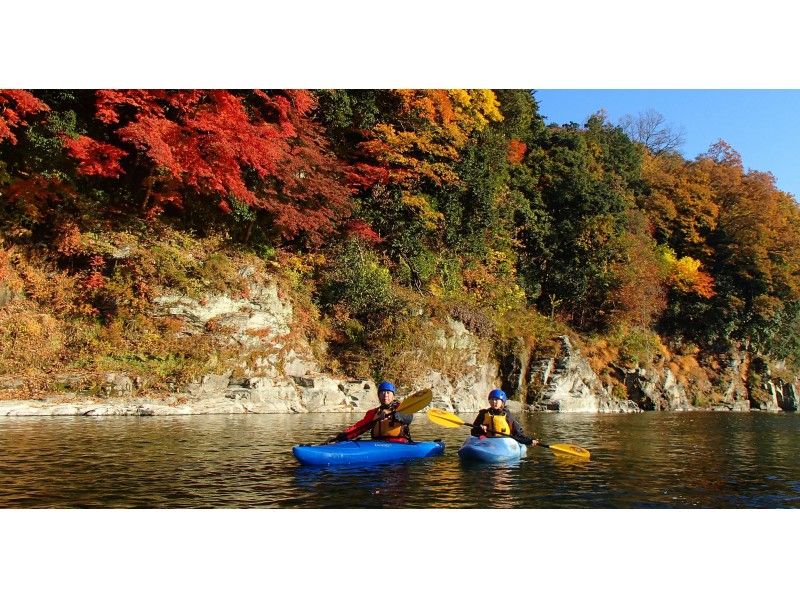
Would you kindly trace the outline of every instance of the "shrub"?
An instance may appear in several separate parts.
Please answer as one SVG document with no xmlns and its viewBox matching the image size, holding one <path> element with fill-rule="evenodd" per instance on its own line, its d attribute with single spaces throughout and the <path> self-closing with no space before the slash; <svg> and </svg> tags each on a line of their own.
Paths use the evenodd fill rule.
<svg viewBox="0 0 800 598">
<path fill-rule="evenodd" d="M 22 302 L 15 302 L 12 307 L 7 307 L 0 310 L 0 375 L 11 374 L 19 375 L 34 370 L 45 371 L 54 368 L 58 362 L 65 343 L 65 333 L 63 323 L 46 313 L 38 313 L 33 305 L 27 305 Z"/>
<path fill-rule="evenodd" d="M 387 313 L 394 311 L 397 303 L 392 288 L 392 280 L 389 270 L 380 264 L 376 253 L 355 241 L 349 241 L 338 251 L 329 266 L 324 270 L 320 287 L 320 301 L 324 307 L 331 307 L 338 304 L 343 306 L 351 316 L 359 320 L 367 327 L 377 327 Z"/>
<path fill-rule="evenodd" d="M 436 273 L 439 261 L 435 254 L 423 247 L 422 247 L 414 254 L 410 255 L 406 258 L 402 256 L 396 269 L 396 278 L 398 283 L 420 290 L 422 286 L 427 284 Z"/>
<path fill-rule="evenodd" d="M 656 358 L 664 354 L 659 336 L 653 332 L 647 329 L 638 327 L 633 327 L 626 332 L 622 338 L 619 349 L 619 357 L 622 365 L 629 368 L 642 367 L 650 367 L 655 362 Z"/>
<path fill-rule="evenodd" d="M 198 269 L 198 274 L 202 280 L 207 289 L 220 293 L 230 294 L 232 290 L 237 290 L 241 292 L 241 280 L 238 274 L 238 270 L 232 260 L 223 253 L 215 252 L 208 256 Z"/>
</svg>

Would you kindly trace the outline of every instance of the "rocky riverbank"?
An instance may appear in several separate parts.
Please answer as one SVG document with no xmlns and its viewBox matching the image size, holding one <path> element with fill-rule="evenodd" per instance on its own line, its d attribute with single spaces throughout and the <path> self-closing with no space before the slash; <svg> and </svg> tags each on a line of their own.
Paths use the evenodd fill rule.
<svg viewBox="0 0 800 598">
<path fill-rule="evenodd" d="M 160 397 L 135 396 L 137 383 L 129 377 L 119 374 L 108 375 L 101 389 L 103 396 L 90 396 L 67 392 L 32 400 L 0 400 L 0 416 L 140 416 L 218 414 L 361 412 L 374 406 L 377 389 L 374 380 L 340 380 L 322 373 L 306 371 L 303 375 L 287 375 L 277 380 L 269 377 L 235 378 L 230 374 L 205 376 L 202 380 L 189 386 L 186 392 Z M 642 369 L 620 371 L 629 389 L 629 399 L 615 399 L 567 337 L 559 337 L 563 350 L 560 357 L 547 360 L 533 360 L 528 371 L 528 396 L 533 398 L 535 388 L 539 388 L 538 395 L 526 406 L 512 401 L 512 410 L 600 413 L 633 413 L 651 410 L 678 411 L 701 410 L 687 402 L 685 390 L 668 370 L 664 375 Z M 433 407 L 455 412 L 474 412 L 483 407 L 485 396 L 497 381 L 498 368 L 485 363 L 457 385 L 438 372 L 430 372 L 418 386 L 434 389 Z M 768 395 L 774 397 L 774 402 L 761 403 L 760 411 L 798 411 L 798 393 L 795 385 L 769 382 Z M 470 333 L 453 322 L 446 342 L 460 344 L 468 351 Z M 727 404 L 711 406 L 702 410 L 747 411 L 751 409 L 750 401 L 739 399 Z"/>
<path fill-rule="evenodd" d="M 375 405 L 377 393 L 374 379 L 343 379 L 323 370 L 306 340 L 292 335 L 293 311 L 291 303 L 281 298 L 276 282 L 252 284 L 249 298 L 236 300 L 220 295 L 201 302 L 178 296 L 159 297 L 154 317 L 179 318 L 184 324 L 184 335 L 208 334 L 213 320 L 215 333 L 225 336 L 226 342 L 239 347 L 239 364 L 219 374 L 210 374 L 166 395 L 153 396 L 142 377 L 122 372 L 108 374 L 88 392 L 81 376 L 63 375 L 57 382 L 63 390 L 33 399 L 20 398 L 0 400 L 0 416 L 105 415 L 138 416 L 208 414 L 361 412 Z M 432 326 L 432 351 L 440 355 L 451 355 L 459 363 L 457 368 L 422 367 L 413 384 L 401 389 L 401 395 L 426 386 L 434 391 L 433 407 L 454 412 L 474 412 L 483 407 L 490 389 L 501 385 L 508 393 L 524 400 L 524 406 L 517 403 L 516 410 L 598 413 L 632 413 L 650 410 L 688 411 L 700 408 L 689 402 L 687 390 L 669 369 L 657 370 L 616 368 L 615 374 L 626 390 L 621 398 L 608 383 L 604 384 L 583 355 L 567 336 L 558 336 L 553 356 L 532 355 L 528 352 L 497 358 L 462 322 L 448 317 L 443 324 L 425 320 L 421 325 Z M 768 371 L 761 371 L 759 392 L 749 392 L 740 370 L 744 362 L 740 359 L 729 364 L 730 384 L 722 402 L 709 405 L 704 409 L 743 411 L 798 411 L 798 384 L 773 378 Z M 0 397 L 5 389 L 20 397 L 25 380 L 7 376 L 0 380 Z M 420 354 L 418 361 L 425 363 L 425 356 Z"/>
</svg>

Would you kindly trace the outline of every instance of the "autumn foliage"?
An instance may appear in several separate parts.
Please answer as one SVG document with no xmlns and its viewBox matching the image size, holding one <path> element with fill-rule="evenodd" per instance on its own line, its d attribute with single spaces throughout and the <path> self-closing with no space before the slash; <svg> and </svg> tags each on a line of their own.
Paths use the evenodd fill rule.
<svg viewBox="0 0 800 598">
<path fill-rule="evenodd" d="M 26 118 L 30 116 L 47 110 L 47 106 L 31 93 L 23 90 L 0 90 L 0 142 L 6 141 L 16 145 L 17 139 L 13 129 L 27 124 Z"/>
<path fill-rule="evenodd" d="M 78 161 L 77 174 L 84 175 L 117 178 L 124 172 L 120 162 L 127 152 L 110 144 L 97 141 L 86 136 L 79 136 L 75 138 L 65 136 L 63 140 L 68 155 Z"/>
<path fill-rule="evenodd" d="M 607 338 L 608 352 L 630 364 L 659 355 L 669 342 L 720 355 L 733 346 L 748 346 L 800 365 L 800 215 L 796 198 L 780 190 L 771 174 L 747 170 L 736 150 L 721 140 L 695 159 L 633 139 L 599 112 L 582 124 L 546 125 L 533 95 L 525 90 L 0 90 L 0 310 L 0 323 L 26 337 L 29 331 L 50 331 L 54 340 L 45 353 L 55 359 L 113 352 L 115 346 L 136 346 L 136 338 L 179 337 L 179 324 L 147 321 L 153 299 L 163 292 L 248 294 L 235 275 L 245 255 L 268 268 L 281 268 L 306 291 L 343 362 L 366 372 L 387 360 L 381 344 L 399 330 L 415 331 L 410 313 L 456 314 L 493 342 L 548 334 L 557 326 Z M 204 348 L 152 340 L 165 372 L 194 372 L 179 355 L 201 356 Z M 26 357 L 14 349 L 14 364 Z"/>
<path fill-rule="evenodd" d="M 715 295 L 713 287 L 713 280 L 708 274 L 701 271 L 701 265 L 700 261 L 688 256 L 678 259 L 675 256 L 670 250 L 665 257 L 672 271 L 669 280 L 671 286 L 682 293 L 694 293 L 702 298 L 709 299 Z"/>
<path fill-rule="evenodd" d="M 319 244 L 324 236 L 332 232 L 335 222 L 349 213 L 349 196 L 338 161 L 328 149 L 321 129 L 310 114 L 315 105 L 313 95 L 306 91 L 287 91 L 272 93 L 262 91 L 236 92 L 221 90 L 162 91 L 158 90 L 100 90 L 96 95 L 92 125 L 101 124 L 102 140 L 83 135 L 63 139 L 68 155 L 77 161 L 77 175 L 115 177 L 127 173 L 137 185 L 143 207 L 151 216 L 160 213 L 168 206 L 183 207 L 194 201 L 211 201 L 224 212 L 232 212 L 238 203 L 268 216 L 272 226 L 283 238 L 291 240 L 302 234 L 313 244 Z"/>
</svg>

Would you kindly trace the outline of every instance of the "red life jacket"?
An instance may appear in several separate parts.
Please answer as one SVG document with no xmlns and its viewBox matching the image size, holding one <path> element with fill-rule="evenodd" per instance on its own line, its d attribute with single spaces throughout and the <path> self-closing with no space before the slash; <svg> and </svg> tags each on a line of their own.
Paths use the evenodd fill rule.
<svg viewBox="0 0 800 598">
<path fill-rule="evenodd" d="M 367 411 L 363 418 L 345 430 L 344 432 L 348 439 L 353 439 L 359 436 L 369 428 L 372 438 L 393 442 L 397 442 L 406 443 L 410 441 L 408 427 L 400 422 L 392 422 L 390 418 L 386 418 L 370 426 L 370 424 L 376 417 L 380 417 L 379 411 L 381 407 L 377 407 Z"/>
</svg>

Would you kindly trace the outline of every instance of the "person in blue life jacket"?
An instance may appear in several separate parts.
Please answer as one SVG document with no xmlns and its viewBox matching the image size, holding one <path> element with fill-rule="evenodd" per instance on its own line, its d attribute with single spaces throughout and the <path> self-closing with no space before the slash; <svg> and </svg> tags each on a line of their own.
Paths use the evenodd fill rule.
<svg viewBox="0 0 800 598">
<path fill-rule="evenodd" d="M 409 427 L 413 419 L 413 414 L 400 414 L 395 411 L 400 403 L 395 397 L 396 389 L 392 382 L 382 381 L 378 388 L 379 407 L 368 410 L 363 418 L 336 436 L 335 441 L 354 440 L 369 430 L 372 440 L 384 440 L 394 442 L 407 443 L 411 440 Z"/>
<path fill-rule="evenodd" d="M 480 410 L 473 424 L 471 434 L 480 438 L 509 435 L 522 444 L 534 447 L 539 441 L 526 435 L 521 425 L 506 408 L 507 397 L 504 391 L 500 389 L 494 389 L 488 394 L 489 408 Z"/>
</svg>

